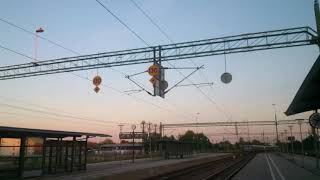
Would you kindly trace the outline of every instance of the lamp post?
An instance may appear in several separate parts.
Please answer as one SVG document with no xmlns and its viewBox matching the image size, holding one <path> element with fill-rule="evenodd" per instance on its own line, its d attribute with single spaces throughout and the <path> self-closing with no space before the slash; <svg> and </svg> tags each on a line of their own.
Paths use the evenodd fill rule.
<svg viewBox="0 0 320 180">
<path fill-rule="evenodd" d="M 276 132 L 276 143 L 277 145 L 279 141 L 278 132 L 278 123 L 276 111 L 276 104 L 272 104 L 274 108 L 274 116 L 275 120 Z"/>
<path fill-rule="evenodd" d="M 39 35 L 39 34 L 44 32 L 44 28 L 43 30 L 40 26 L 40 28 L 36 29 L 35 34 L 35 40 L 34 55 L 34 61 L 31 63 L 34 63 L 34 65 L 38 65 L 37 64 L 38 56 L 37 58 L 38 53 L 38 49 L 39 41 L 38 43 Z"/>
</svg>

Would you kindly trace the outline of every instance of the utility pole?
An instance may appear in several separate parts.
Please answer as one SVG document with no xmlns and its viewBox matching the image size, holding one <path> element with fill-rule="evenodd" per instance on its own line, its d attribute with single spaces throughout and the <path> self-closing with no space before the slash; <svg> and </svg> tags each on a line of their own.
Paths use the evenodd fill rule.
<svg viewBox="0 0 320 180">
<path fill-rule="evenodd" d="M 249 121 L 247 119 L 247 134 L 249 145 L 251 141 L 250 138 L 249 125 Z"/>
<path fill-rule="evenodd" d="M 276 109 L 276 104 L 272 104 L 274 108 L 274 112 L 275 116 L 273 117 L 275 117 L 275 121 L 276 133 L 276 145 L 279 141 L 278 132 L 278 123 Z"/>
<path fill-rule="evenodd" d="M 286 153 L 290 152 L 289 151 L 288 149 L 287 138 L 287 130 L 284 130 L 285 134 L 285 139 Z"/>
<path fill-rule="evenodd" d="M 151 124 L 149 121 L 148 125 L 148 129 L 149 143 L 149 153 L 150 157 L 152 157 L 151 152 Z"/>
<path fill-rule="evenodd" d="M 154 124 L 154 132 L 155 136 L 153 137 L 157 137 L 157 124 Z M 154 152 L 158 151 L 157 150 L 157 143 L 155 140 L 154 145 Z"/>
<path fill-rule="evenodd" d="M 263 129 L 262 136 L 263 145 L 265 145 L 264 132 L 264 131 Z"/>
<path fill-rule="evenodd" d="M 300 137 L 301 143 L 301 147 L 302 161 L 302 167 L 304 167 L 304 148 L 302 134 L 302 126 L 301 128 L 303 121 L 304 120 L 300 120 L 298 121 L 300 132 Z"/>
<path fill-rule="evenodd" d="M 163 133 L 163 126 L 161 121 L 160 123 L 159 129 L 160 135 L 160 139 L 162 139 L 163 135 L 162 137 Z"/>
<path fill-rule="evenodd" d="M 154 124 L 154 133 L 157 134 L 157 124 Z"/>
<path fill-rule="evenodd" d="M 196 120 L 195 118 L 196 124 L 196 134 L 198 134 L 198 117 L 200 113 L 198 111 L 196 114 Z"/>
<path fill-rule="evenodd" d="M 132 127 L 131 127 L 133 131 L 132 134 L 133 142 L 132 157 L 132 163 L 134 163 L 135 155 L 135 140 L 134 142 L 135 138 L 135 133 L 136 125 L 132 125 Z"/>
<path fill-rule="evenodd" d="M 145 126 L 146 122 L 144 121 L 141 122 L 142 130 L 142 142 L 143 150 L 143 154 L 145 154 Z"/>
<path fill-rule="evenodd" d="M 281 137 L 281 143 L 280 141 L 281 144 L 281 148 L 280 146 L 281 150 L 282 154 L 284 151 L 284 137 L 283 139 L 284 132 L 282 132 L 280 133 Z"/>
<path fill-rule="evenodd" d="M 316 153 L 316 168 L 319 169 L 319 157 L 320 159 L 319 150 L 319 138 L 314 127 L 312 127 L 312 131 L 314 138 L 314 145 Z M 314 8 L 316 23 L 318 37 L 318 41 L 319 41 L 320 29 L 320 15 L 319 4 L 318 0 L 315 0 L 314 3 Z M 318 113 L 318 111 L 316 108 L 315 113 Z"/>
<path fill-rule="evenodd" d="M 291 139 L 290 137 L 291 143 L 291 150 L 292 156 L 294 154 L 293 145 L 293 141 L 292 128 L 294 126 L 290 125 L 288 126 L 290 130 Z"/>
<path fill-rule="evenodd" d="M 235 131 L 238 143 L 239 143 L 239 139 L 238 126 L 237 122 L 235 122 Z"/>
<path fill-rule="evenodd" d="M 121 125 L 118 125 L 120 130 L 119 134 L 122 134 L 122 130 L 124 125 L 120 124 Z M 121 144 L 121 140 L 120 138 L 120 142 Z"/>
</svg>

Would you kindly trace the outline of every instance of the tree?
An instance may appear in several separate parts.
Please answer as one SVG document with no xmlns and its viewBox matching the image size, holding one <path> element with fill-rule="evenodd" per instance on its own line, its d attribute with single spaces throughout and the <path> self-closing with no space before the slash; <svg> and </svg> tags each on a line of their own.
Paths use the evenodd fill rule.
<svg viewBox="0 0 320 180">
<path fill-rule="evenodd" d="M 99 143 L 99 145 L 108 144 L 116 144 L 110 139 L 106 138 L 106 139 Z"/>
<path fill-rule="evenodd" d="M 206 136 L 202 133 L 194 133 L 193 131 L 189 130 L 187 131 L 186 131 L 184 135 L 179 135 L 179 138 L 177 138 L 181 141 L 188 142 L 192 142 L 194 144 L 194 148 L 198 150 L 211 149 L 212 147 L 212 145 L 208 137 Z"/>
</svg>

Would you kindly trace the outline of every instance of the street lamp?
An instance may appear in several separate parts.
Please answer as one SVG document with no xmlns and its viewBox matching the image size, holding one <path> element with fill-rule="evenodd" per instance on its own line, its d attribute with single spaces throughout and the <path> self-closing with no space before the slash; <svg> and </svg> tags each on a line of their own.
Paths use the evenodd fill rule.
<svg viewBox="0 0 320 180">
<path fill-rule="evenodd" d="M 39 34 L 44 32 L 44 28 L 43 30 L 40 26 L 40 28 L 36 29 L 35 34 L 35 40 L 34 55 L 34 61 L 32 63 L 35 65 L 39 65 L 37 64 L 38 56 L 37 58 L 38 52 L 38 44 Z"/>
</svg>

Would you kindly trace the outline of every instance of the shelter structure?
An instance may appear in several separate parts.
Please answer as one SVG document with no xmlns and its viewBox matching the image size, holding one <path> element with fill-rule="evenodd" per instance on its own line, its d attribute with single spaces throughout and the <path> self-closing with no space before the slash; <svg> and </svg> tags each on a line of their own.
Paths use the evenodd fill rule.
<svg viewBox="0 0 320 180">
<path fill-rule="evenodd" d="M 318 56 L 317 60 L 316 60 L 311 69 L 307 75 L 299 89 L 291 103 L 285 113 L 288 116 L 304 112 L 311 111 L 315 111 L 316 114 L 320 108 L 320 56 Z M 316 157 L 316 168 L 319 169 L 320 167 L 320 163 L 319 142 L 319 138 L 316 132 L 316 131 L 315 127 L 312 127 L 312 132 L 314 137 L 314 146 Z"/>
<path fill-rule="evenodd" d="M 87 158 L 87 144 L 88 138 L 95 137 L 111 137 L 110 135 L 93 133 L 80 132 L 60 131 L 53 130 L 33 129 L 0 126 L 0 179 L 19 178 L 24 179 L 22 178 L 38 176 L 49 174 L 53 174 L 61 172 L 70 172 L 78 170 L 86 170 Z"/>
<path fill-rule="evenodd" d="M 320 109 L 320 56 L 319 56 L 313 65 L 311 69 L 307 75 L 299 89 L 290 105 L 286 111 L 285 113 L 287 116 L 296 114 L 308 111 Z"/>
</svg>

